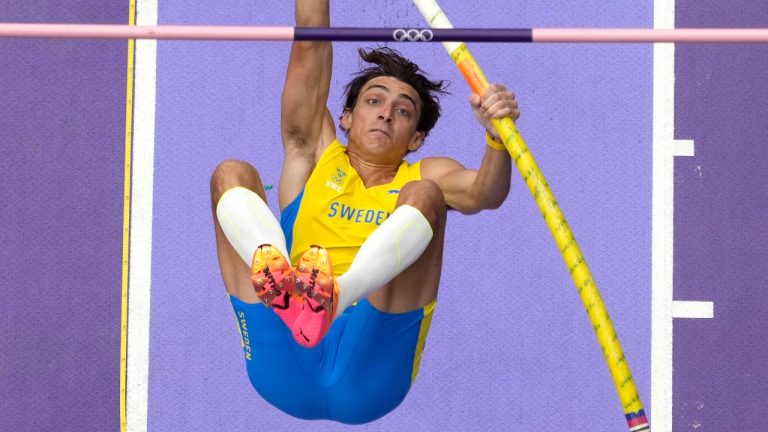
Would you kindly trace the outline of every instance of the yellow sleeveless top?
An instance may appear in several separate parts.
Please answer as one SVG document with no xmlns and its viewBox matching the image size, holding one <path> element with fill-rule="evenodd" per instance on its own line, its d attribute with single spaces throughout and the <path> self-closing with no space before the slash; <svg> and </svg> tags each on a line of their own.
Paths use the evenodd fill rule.
<svg viewBox="0 0 768 432">
<path fill-rule="evenodd" d="M 281 222 L 292 262 L 297 262 L 300 256 L 312 245 L 322 246 L 329 251 L 332 261 L 334 275 L 339 276 L 346 272 L 363 242 L 394 210 L 401 188 L 408 182 L 421 179 L 420 162 L 411 164 L 406 161 L 402 162 L 392 183 L 366 188 L 362 180 L 350 163 L 346 147 L 335 139 L 323 153 L 301 193 L 281 214 Z"/>
</svg>

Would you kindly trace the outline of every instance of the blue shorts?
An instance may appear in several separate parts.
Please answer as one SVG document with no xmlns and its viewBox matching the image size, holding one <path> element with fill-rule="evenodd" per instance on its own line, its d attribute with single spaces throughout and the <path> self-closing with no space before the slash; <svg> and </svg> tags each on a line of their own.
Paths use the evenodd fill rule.
<svg viewBox="0 0 768 432">
<path fill-rule="evenodd" d="M 370 422 L 387 414 L 399 405 L 405 397 L 416 375 L 436 301 L 418 310 L 400 314 L 389 314 L 377 310 L 365 299 L 348 309 L 334 321 L 328 333 L 316 347 L 307 350 L 295 342 L 290 331 L 277 315 L 263 305 L 245 303 L 234 296 L 229 296 L 236 315 L 241 336 L 249 378 L 254 388 L 266 401 L 287 414 L 303 419 L 326 419 L 348 424 L 360 424 Z"/>
</svg>

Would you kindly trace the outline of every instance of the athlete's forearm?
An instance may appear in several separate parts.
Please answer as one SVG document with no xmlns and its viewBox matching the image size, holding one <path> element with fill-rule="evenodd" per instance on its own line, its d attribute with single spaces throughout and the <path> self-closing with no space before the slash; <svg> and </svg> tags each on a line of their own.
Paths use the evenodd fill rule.
<svg viewBox="0 0 768 432">
<path fill-rule="evenodd" d="M 329 0 L 295 0 L 295 11 L 296 25 L 303 27 L 326 27 L 330 25 L 330 21 Z"/>
<path fill-rule="evenodd" d="M 508 153 L 502 144 L 488 141 L 485 157 L 469 189 L 470 201 L 475 203 L 476 211 L 498 208 L 505 200 L 509 192 L 511 172 L 511 161 Z M 491 84 L 481 96 L 474 94 L 469 97 L 470 105 L 478 121 L 486 130 L 488 134 L 496 134 L 490 119 L 495 118 L 510 117 L 515 121 L 520 115 L 517 102 L 513 93 L 507 90 L 505 86 L 500 84 Z"/>
<path fill-rule="evenodd" d="M 326 27 L 330 26 L 330 11 L 329 0 L 295 0 L 295 14 L 296 26 L 301 27 Z M 292 57 L 309 57 L 313 51 L 322 46 L 330 46 L 330 42 L 326 41 L 300 41 L 292 43 Z"/>
<path fill-rule="evenodd" d="M 510 187 L 511 173 L 511 158 L 506 150 L 502 151 L 486 146 L 486 152 L 470 192 L 474 197 L 474 201 L 478 204 L 479 210 L 486 209 L 495 209 L 501 206 L 508 195 Z"/>
</svg>

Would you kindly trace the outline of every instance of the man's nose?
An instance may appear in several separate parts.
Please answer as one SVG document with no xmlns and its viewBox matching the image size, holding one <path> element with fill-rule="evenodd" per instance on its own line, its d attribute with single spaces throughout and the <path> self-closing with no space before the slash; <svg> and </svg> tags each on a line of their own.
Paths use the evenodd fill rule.
<svg viewBox="0 0 768 432">
<path fill-rule="evenodd" d="M 393 118 L 391 111 L 389 108 L 385 108 L 380 111 L 378 115 L 379 120 L 383 120 L 387 122 L 387 123 L 391 123 Z"/>
</svg>

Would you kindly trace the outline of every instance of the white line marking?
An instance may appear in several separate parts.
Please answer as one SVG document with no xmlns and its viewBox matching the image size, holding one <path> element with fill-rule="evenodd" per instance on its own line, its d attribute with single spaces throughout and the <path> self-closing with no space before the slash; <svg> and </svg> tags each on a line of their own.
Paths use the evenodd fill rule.
<svg viewBox="0 0 768 432">
<path fill-rule="evenodd" d="M 127 431 L 132 432 L 143 432 L 147 431 L 150 315 L 153 185 L 156 73 L 156 40 L 137 40 L 136 44 L 134 70 L 134 117 L 132 152 L 132 180 L 129 285 L 127 387 Z M 157 25 L 157 0 L 138 0 L 136 25 Z"/>
<path fill-rule="evenodd" d="M 694 140 L 675 140 L 673 143 L 673 152 L 674 156 L 690 156 L 690 157 L 694 156 Z"/>
<path fill-rule="evenodd" d="M 712 301 L 673 301 L 673 318 L 694 318 L 709 319 L 714 318 L 714 306 Z"/>
<path fill-rule="evenodd" d="M 652 231 L 652 284 L 651 303 L 652 309 L 651 338 L 651 394 L 652 424 L 654 432 L 672 432 L 672 352 L 673 340 L 672 321 L 673 293 L 673 256 L 674 156 L 673 150 L 674 134 L 674 44 L 654 44 L 653 106 Z M 654 28 L 674 29 L 675 0 L 654 0 Z"/>
</svg>

